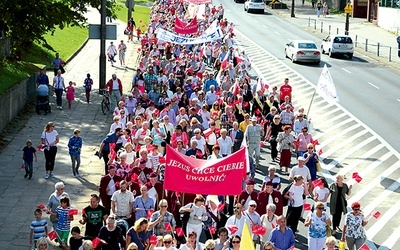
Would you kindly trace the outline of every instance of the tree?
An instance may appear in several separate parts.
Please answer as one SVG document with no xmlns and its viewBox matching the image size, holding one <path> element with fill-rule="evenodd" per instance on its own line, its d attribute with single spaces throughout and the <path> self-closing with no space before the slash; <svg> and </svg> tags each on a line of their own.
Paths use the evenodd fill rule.
<svg viewBox="0 0 400 250">
<path fill-rule="evenodd" d="M 3 32 L 12 39 L 12 45 L 13 49 L 20 52 L 28 50 L 34 41 L 46 42 L 42 35 L 53 31 L 58 27 L 63 28 L 69 25 L 84 25 L 86 20 L 84 15 L 87 11 L 88 6 L 93 7 L 100 11 L 101 0 L 28 0 L 1 0 L 0 11 L 2 15 L 0 23 L 0 33 Z M 118 5 L 113 1 L 106 1 L 108 15 L 115 17 L 115 11 Z"/>
</svg>

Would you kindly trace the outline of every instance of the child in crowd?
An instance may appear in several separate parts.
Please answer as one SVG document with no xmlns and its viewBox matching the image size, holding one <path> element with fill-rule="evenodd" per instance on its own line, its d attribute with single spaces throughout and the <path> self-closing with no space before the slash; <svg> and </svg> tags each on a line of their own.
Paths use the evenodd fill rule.
<svg viewBox="0 0 400 250">
<path fill-rule="evenodd" d="M 69 242 L 70 250 L 78 250 L 82 245 L 84 239 L 85 241 L 85 238 L 80 234 L 81 232 L 80 228 L 78 226 L 74 226 L 71 230 L 71 235 L 72 235 L 69 240 Z"/>
<path fill-rule="evenodd" d="M 68 145 L 70 157 L 71 158 L 72 168 L 73 175 L 74 177 L 79 176 L 79 171 L 80 163 L 81 159 L 80 159 L 82 144 L 82 138 L 80 137 L 80 133 L 81 133 L 79 129 L 75 129 L 74 131 L 74 135 L 69 139 Z"/>
<path fill-rule="evenodd" d="M 25 168 L 25 173 L 24 178 L 27 178 L 29 174 L 29 179 L 33 178 L 32 177 L 33 171 L 33 158 L 35 158 L 35 162 L 37 162 L 36 150 L 33 146 L 32 148 L 32 143 L 31 139 L 26 141 L 26 145 L 23 149 L 23 156 L 22 158 L 24 162 Z"/>
<path fill-rule="evenodd" d="M 58 239 L 61 245 L 62 246 L 66 246 L 67 244 L 70 228 L 70 223 L 72 219 L 73 221 L 73 216 L 69 215 L 70 205 L 70 201 L 68 197 L 65 196 L 60 199 L 60 204 L 61 205 L 56 208 L 55 213 L 50 210 L 46 210 L 48 214 L 50 214 L 57 217 L 58 219 L 57 225 L 56 227 L 56 231 L 58 235 Z"/>
<path fill-rule="evenodd" d="M 66 98 L 68 102 L 69 109 L 73 108 L 72 107 L 72 102 L 74 99 L 75 88 L 72 86 L 77 85 L 71 81 L 70 80 L 69 85 L 65 90 L 66 94 Z"/>
<path fill-rule="evenodd" d="M 33 249 L 35 249 L 38 247 L 37 244 L 37 240 L 41 238 L 42 237 L 46 237 L 48 232 L 47 225 L 47 221 L 44 219 L 42 219 L 42 210 L 40 209 L 36 209 L 34 212 L 35 220 L 33 221 L 32 222 L 30 226 L 30 244 L 31 246 L 33 242 Z"/>
<path fill-rule="evenodd" d="M 91 102 L 90 101 L 90 93 L 92 88 L 93 82 L 94 81 L 90 78 L 91 76 L 88 72 L 87 77 L 84 81 L 84 85 L 86 97 L 87 103 Z"/>
</svg>

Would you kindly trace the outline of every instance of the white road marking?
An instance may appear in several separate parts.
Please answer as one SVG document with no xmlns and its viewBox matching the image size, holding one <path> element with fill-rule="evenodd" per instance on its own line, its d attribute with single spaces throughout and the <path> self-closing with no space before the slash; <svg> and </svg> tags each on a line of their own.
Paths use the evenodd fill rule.
<svg viewBox="0 0 400 250">
<path fill-rule="evenodd" d="M 275 34 L 280 35 L 280 33 L 275 31 L 274 33 L 277 33 Z"/>
<path fill-rule="evenodd" d="M 395 244 L 397 240 L 399 235 L 400 235 L 400 226 L 398 227 L 397 227 L 385 242 L 380 246 L 378 250 L 386 250 L 393 249 L 394 245 Z"/>
<path fill-rule="evenodd" d="M 400 102 L 400 99 L 397 99 L 398 102 Z"/>
<path fill-rule="evenodd" d="M 263 25 L 263 27 L 268 29 L 269 28 L 265 25 Z"/>
<path fill-rule="evenodd" d="M 377 89 L 381 89 L 379 87 L 375 85 L 370 82 L 367 83 L 369 84 L 375 88 Z"/>
<path fill-rule="evenodd" d="M 344 68 L 341 69 L 348 73 L 352 73 L 350 71 Z"/>
</svg>

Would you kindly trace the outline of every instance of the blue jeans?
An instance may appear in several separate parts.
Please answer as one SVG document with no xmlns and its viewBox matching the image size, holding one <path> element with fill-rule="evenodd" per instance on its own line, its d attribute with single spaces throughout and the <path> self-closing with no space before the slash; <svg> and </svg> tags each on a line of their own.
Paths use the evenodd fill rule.
<svg viewBox="0 0 400 250">
<path fill-rule="evenodd" d="M 61 89 L 55 89 L 56 97 L 56 102 L 57 106 L 62 106 L 62 99 L 63 91 L 65 90 Z"/>
<path fill-rule="evenodd" d="M 29 174 L 29 177 L 32 177 L 33 171 L 33 162 L 26 162 L 25 160 L 25 170 L 26 174 Z"/>
<path fill-rule="evenodd" d="M 78 172 L 80 164 L 80 155 L 70 155 L 71 159 L 72 166 L 72 170 L 74 175 L 78 174 Z"/>
</svg>

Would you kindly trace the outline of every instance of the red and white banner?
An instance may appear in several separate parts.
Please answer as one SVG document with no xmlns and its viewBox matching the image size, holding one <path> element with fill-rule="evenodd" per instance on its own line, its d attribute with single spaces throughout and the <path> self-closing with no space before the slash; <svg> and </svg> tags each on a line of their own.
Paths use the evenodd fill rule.
<svg viewBox="0 0 400 250">
<path fill-rule="evenodd" d="M 187 2 L 200 5 L 201 4 L 211 4 L 212 2 L 212 0 L 185 0 L 183 1 Z"/>
<path fill-rule="evenodd" d="M 197 32 L 198 30 L 198 25 L 196 17 L 194 17 L 190 23 L 188 23 L 181 21 L 177 16 L 175 20 L 174 30 L 176 33 L 181 34 L 192 34 Z"/>
<path fill-rule="evenodd" d="M 246 154 L 246 148 L 242 148 L 238 151 L 226 157 L 220 159 L 204 160 L 186 156 L 176 151 L 167 145 L 165 175 L 164 184 L 164 188 L 168 190 L 196 194 L 232 195 L 239 195 L 242 189 L 242 182 L 243 178 L 246 174 L 247 167 Z"/>
</svg>

